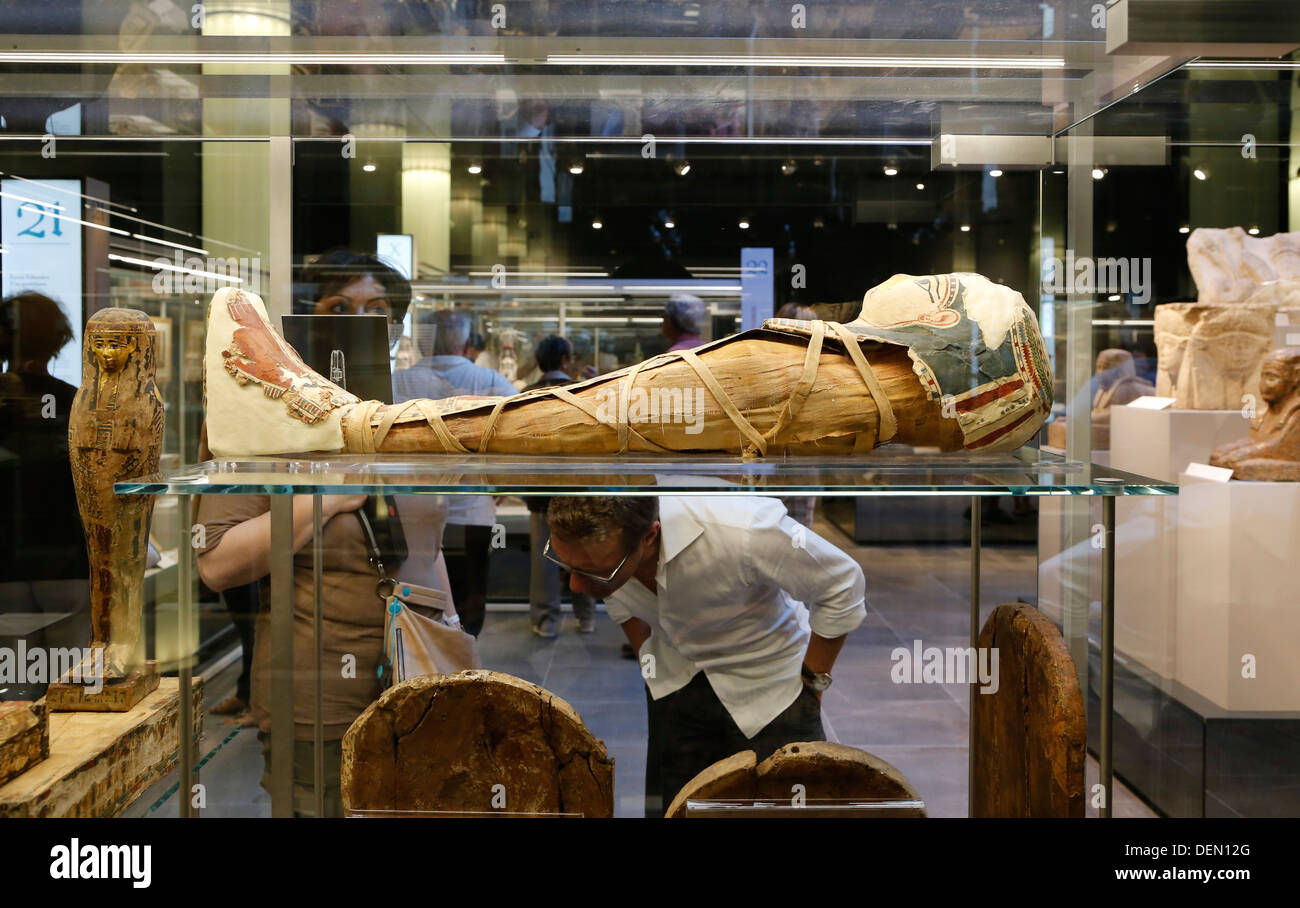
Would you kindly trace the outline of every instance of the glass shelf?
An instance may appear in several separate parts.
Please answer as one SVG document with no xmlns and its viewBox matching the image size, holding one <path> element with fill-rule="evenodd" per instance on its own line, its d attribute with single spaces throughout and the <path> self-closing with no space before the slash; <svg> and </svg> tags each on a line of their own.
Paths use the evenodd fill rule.
<svg viewBox="0 0 1300 908">
<path fill-rule="evenodd" d="M 336 455 L 216 459 L 114 484 L 117 494 L 239 494 L 243 495 L 356 494 L 630 495 L 743 495 L 896 496 L 1177 495 L 1178 485 L 1063 458 L 1028 446 L 1010 454 L 986 455 L 924 453 L 893 445 L 892 450 L 847 457 L 789 457 L 746 460 L 734 455 L 626 456 L 422 455 Z"/>
</svg>

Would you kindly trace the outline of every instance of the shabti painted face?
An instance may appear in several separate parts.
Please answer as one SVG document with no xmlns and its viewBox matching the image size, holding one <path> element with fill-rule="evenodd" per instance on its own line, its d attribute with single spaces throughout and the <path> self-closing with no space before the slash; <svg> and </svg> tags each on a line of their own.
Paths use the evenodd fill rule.
<svg viewBox="0 0 1300 908">
<path fill-rule="evenodd" d="M 90 342 L 100 370 L 105 373 L 117 373 L 123 369 L 138 346 L 138 338 L 132 333 L 113 331 L 95 331 Z"/>
</svg>

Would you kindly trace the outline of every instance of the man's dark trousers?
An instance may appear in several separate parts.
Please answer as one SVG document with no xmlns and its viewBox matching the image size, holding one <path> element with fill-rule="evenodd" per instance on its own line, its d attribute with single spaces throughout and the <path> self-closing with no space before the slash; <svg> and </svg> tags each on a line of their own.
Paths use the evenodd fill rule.
<svg viewBox="0 0 1300 908">
<path fill-rule="evenodd" d="M 715 762 L 745 750 L 754 750 L 759 763 L 787 743 L 825 740 L 820 711 L 820 700 L 805 686 L 795 701 L 752 738 L 746 738 L 712 689 L 703 670 L 685 686 L 658 700 L 652 699 L 647 688 L 649 729 L 646 770 L 646 817 L 662 817 L 681 788 L 697 774 Z"/>
</svg>

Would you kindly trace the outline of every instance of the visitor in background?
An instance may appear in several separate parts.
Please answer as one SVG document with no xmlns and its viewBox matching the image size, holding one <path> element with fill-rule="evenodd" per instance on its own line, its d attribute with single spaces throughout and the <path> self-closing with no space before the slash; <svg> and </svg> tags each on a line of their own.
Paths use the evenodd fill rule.
<svg viewBox="0 0 1300 908">
<path fill-rule="evenodd" d="M 325 753 L 325 816 L 342 816 L 341 780 L 341 742 L 348 727 L 381 693 L 377 670 L 382 656 L 385 608 L 375 593 L 376 575 L 357 510 L 365 504 L 367 495 L 324 495 L 322 500 L 322 645 L 326 665 L 338 666 L 350 658 L 354 671 L 327 670 L 318 680 L 301 670 L 295 676 L 293 768 L 293 810 L 297 815 L 314 815 L 314 717 L 312 692 L 318 682 L 323 690 Z M 272 791 L 270 691 L 271 665 L 269 640 L 270 496 L 199 495 L 197 522 L 203 523 L 205 544 L 198 552 L 198 575 L 212 590 L 223 593 L 256 583 L 260 601 L 253 638 L 249 716 L 258 727 L 264 761 L 263 787 Z M 399 331 L 410 300 L 410 286 L 400 274 L 373 256 L 336 249 L 303 268 L 295 308 L 310 314 L 387 314 L 390 339 Z M 444 496 L 410 496 L 399 500 L 398 515 L 410 550 L 406 561 L 385 567 L 398 579 L 444 591 L 451 589 L 440 547 L 446 508 Z M 312 496 L 296 494 L 292 500 L 294 536 L 293 628 L 295 663 L 311 666 L 315 649 L 313 616 Z"/>
<path fill-rule="evenodd" d="M 530 617 L 533 634 L 543 638 L 552 639 L 558 636 L 561 619 L 561 598 L 563 588 L 568 585 L 568 575 L 557 565 L 542 556 L 550 537 L 546 516 L 550 497 L 525 496 L 524 500 L 530 513 Z M 569 373 L 572 367 L 573 347 L 567 339 L 552 334 L 540 341 L 535 352 L 538 365 L 543 374 L 540 379 L 524 390 L 567 384 L 572 381 Z M 573 592 L 572 605 L 580 633 L 595 633 L 595 604 L 593 598 L 582 592 Z"/>
<path fill-rule="evenodd" d="M 4 369 L 0 376 L 0 540 L 0 613 L 45 614 L 35 631 L 6 635 L 5 642 L 12 645 L 16 635 L 31 648 L 84 646 L 89 637 L 89 564 L 68 451 L 69 416 L 77 388 L 49 373 L 50 364 L 73 339 L 73 327 L 57 301 L 29 290 L 0 302 L 0 356 Z M 45 684 L 0 683 L 0 699 L 37 699 L 45 693 Z"/>
<path fill-rule="evenodd" d="M 661 332 L 670 344 L 668 352 L 698 347 L 703 343 L 701 334 L 706 312 L 703 302 L 697 297 L 689 294 L 679 293 L 672 296 L 665 309 Z"/>
<path fill-rule="evenodd" d="M 511 396 L 516 393 L 515 387 L 497 372 L 474 364 L 466 355 L 470 352 L 471 324 L 469 315 L 462 311 L 446 309 L 421 313 L 416 335 L 422 358 L 414 367 L 394 374 L 394 403 L 417 398 L 439 399 L 454 396 Z M 477 637 L 485 621 L 489 556 L 495 519 L 495 499 L 491 496 L 448 496 L 447 523 L 464 527 L 465 558 L 463 563 L 454 560 L 448 566 L 454 601 L 464 629 Z"/>
</svg>

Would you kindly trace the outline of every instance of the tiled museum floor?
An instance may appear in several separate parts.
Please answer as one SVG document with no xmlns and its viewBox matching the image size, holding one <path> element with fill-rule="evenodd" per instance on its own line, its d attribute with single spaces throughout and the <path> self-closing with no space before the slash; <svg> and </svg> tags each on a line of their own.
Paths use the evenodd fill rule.
<svg viewBox="0 0 1300 908">
<path fill-rule="evenodd" d="M 862 564 L 868 581 L 869 617 L 849 638 L 835 668 L 835 682 L 824 698 L 823 713 L 827 738 L 867 750 L 898 767 L 920 793 L 932 817 L 966 816 L 968 687 L 960 685 L 892 683 L 890 650 L 919 638 L 926 647 L 966 645 L 969 551 L 963 547 L 850 546 L 847 538 L 823 522 L 817 530 L 852 552 Z M 548 641 L 532 636 L 524 610 L 491 609 L 480 642 L 484 666 L 531 680 L 569 701 L 615 756 L 616 816 L 642 816 L 646 725 L 644 694 L 637 663 L 620 656 L 621 630 L 602 614 L 595 634 L 579 635 L 572 615 L 566 612 L 561 637 Z M 200 756 L 209 756 L 199 772 L 208 797 L 206 816 L 269 815 L 269 796 L 258 786 L 263 764 L 254 729 L 238 730 L 209 714 Z M 986 546 L 983 551 L 982 595 L 986 610 L 1021 597 L 1034 598 L 1035 564 L 1033 548 Z M 176 815 L 175 796 L 161 800 L 171 782 L 154 786 L 128 814 Z M 1116 785 L 1116 816 L 1153 816 L 1152 812 L 1121 785 Z M 211 678 L 204 699 L 214 705 L 233 691 L 235 666 Z M 1097 779 L 1096 762 L 1089 758 L 1088 789 Z"/>
</svg>

